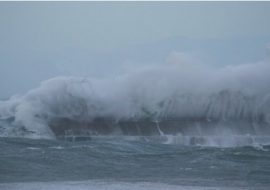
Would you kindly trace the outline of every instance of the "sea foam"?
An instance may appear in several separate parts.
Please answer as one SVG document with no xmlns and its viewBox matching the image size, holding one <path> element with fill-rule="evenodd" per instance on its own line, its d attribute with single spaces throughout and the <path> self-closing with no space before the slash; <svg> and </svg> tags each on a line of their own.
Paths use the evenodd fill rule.
<svg viewBox="0 0 270 190">
<path fill-rule="evenodd" d="M 244 129 L 249 128 L 253 129 L 244 130 L 244 134 L 253 132 L 256 136 L 256 130 L 263 134 L 267 134 L 270 123 L 270 62 L 266 60 L 256 63 L 226 66 L 217 68 L 200 63 L 195 63 L 179 59 L 177 53 L 163 65 L 158 65 L 137 69 L 119 76 L 101 79 L 77 77 L 56 77 L 42 82 L 39 87 L 31 90 L 23 96 L 15 96 L 5 101 L 0 101 L 0 136 L 8 136 L 42 138 L 54 138 L 63 126 L 73 122 L 78 128 L 90 128 L 91 123 L 102 120 L 109 121 L 110 132 L 121 131 L 122 127 L 118 127 L 117 123 L 132 121 L 133 122 L 146 121 L 154 123 L 160 135 L 169 124 L 165 121 L 177 121 L 173 125 L 184 130 L 183 134 L 190 133 L 186 128 L 194 128 L 190 131 L 197 131 L 196 136 L 212 128 L 216 130 L 235 133 L 234 128 Z M 141 132 L 145 124 L 136 123 L 137 130 Z M 94 128 L 98 128 L 96 123 Z M 214 126 L 219 126 L 217 130 Z M 101 132 L 97 129 L 97 133 Z"/>
</svg>

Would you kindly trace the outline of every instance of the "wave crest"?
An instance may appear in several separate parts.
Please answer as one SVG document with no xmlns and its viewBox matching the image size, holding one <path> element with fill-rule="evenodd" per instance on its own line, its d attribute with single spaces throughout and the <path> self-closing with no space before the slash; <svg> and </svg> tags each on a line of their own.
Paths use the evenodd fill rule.
<svg viewBox="0 0 270 190">
<path fill-rule="evenodd" d="M 50 138 L 61 135 L 67 130 L 80 131 L 89 131 L 96 134 L 134 134 L 147 135 L 160 134 L 160 131 L 169 134 L 181 133 L 185 135 L 194 134 L 216 134 L 222 131 L 232 131 L 233 134 L 237 133 L 260 134 L 265 133 L 270 134 L 269 128 L 270 122 L 270 65 L 267 61 L 258 63 L 234 66 L 228 66 L 224 68 L 214 68 L 190 63 L 170 64 L 143 69 L 124 75 L 108 79 L 96 79 L 76 77 L 56 77 L 43 82 L 39 87 L 30 91 L 26 95 L 19 97 L 13 97 L 9 100 L 0 102 L 0 136 L 20 136 Z"/>
</svg>

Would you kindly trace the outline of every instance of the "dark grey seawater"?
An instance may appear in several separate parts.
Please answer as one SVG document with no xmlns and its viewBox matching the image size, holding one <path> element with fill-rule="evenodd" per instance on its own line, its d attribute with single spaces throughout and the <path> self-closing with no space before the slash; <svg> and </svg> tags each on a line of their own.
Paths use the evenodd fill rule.
<svg viewBox="0 0 270 190">
<path fill-rule="evenodd" d="M 154 138 L 134 137 L 97 137 L 87 142 L 72 142 L 7 138 L 0 138 L 0 189 L 64 189 L 255 189 L 270 189 L 270 146 L 254 147 L 239 147 L 227 148 L 192 146 L 186 146 L 174 144 L 163 144 Z"/>
</svg>

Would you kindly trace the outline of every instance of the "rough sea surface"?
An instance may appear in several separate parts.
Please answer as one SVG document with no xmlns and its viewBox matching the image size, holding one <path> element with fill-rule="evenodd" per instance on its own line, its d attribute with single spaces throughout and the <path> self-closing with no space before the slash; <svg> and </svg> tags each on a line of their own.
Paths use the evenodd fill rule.
<svg viewBox="0 0 270 190">
<path fill-rule="evenodd" d="M 37 140 L 18 138 L 0 138 L 0 190 L 61 189 L 120 189 L 185 189 L 189 190 L 198 189 L 252 189 L 256 190 L 261 189 L 270 189 L 270 146 L 257 145 L 228 147 L 187 145 L 169 142 L 159 137 L 141 137 L 123 136 L 121 137 L 93 137 L 91 141 L 79 142 L 71 142 L 52 140 Z"/>
<path fill-rule="evenodd" d="M 116 189 L 120 190 L 147 189 L 208 189 L 233 189 L 270 190 L 270 182 L 270 63 L 268 58 L 259 62 L 219 67 L 175 59 L 167 64 L 137 69 L 122 75 L 103 78 L 61 76 L 45 80 L 37 87 L 22 95 L 15 95 L 6 100 L 0 101 L 0 190 L 41 190 Z M 85 135 L 92 136 L 91 141 L 77 142 L 68 142 L 64 140 L 69 135 L 73 137 Z"/>
</svg>

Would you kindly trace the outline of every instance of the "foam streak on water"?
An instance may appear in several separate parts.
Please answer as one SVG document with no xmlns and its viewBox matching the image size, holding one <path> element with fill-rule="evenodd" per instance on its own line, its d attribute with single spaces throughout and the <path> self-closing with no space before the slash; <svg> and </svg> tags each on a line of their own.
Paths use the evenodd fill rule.
<svg viewBox="0 0 270 190">
<path fill-rule="evenodd" d="M 1 190 L 37 190 L 35 189 L 44 190 L 99 190 L 128 190 L 126 189 L 133 190 L 166 190 L 207 190 L 244 190 L 244 188 L 238 187 L 239 188 L 217 187 L 207 187 L 189 186 L 171 185 L 159 183 L 138 183 L 140 182 L 134 183 L 114 182 L 92 181 L 80 181 L 78 182 L 52 182 L 46 183 L 42 182 L 36 183 L 22 183 L 4 184 L 0 184 L 0 186 Z"/>
</svg>

